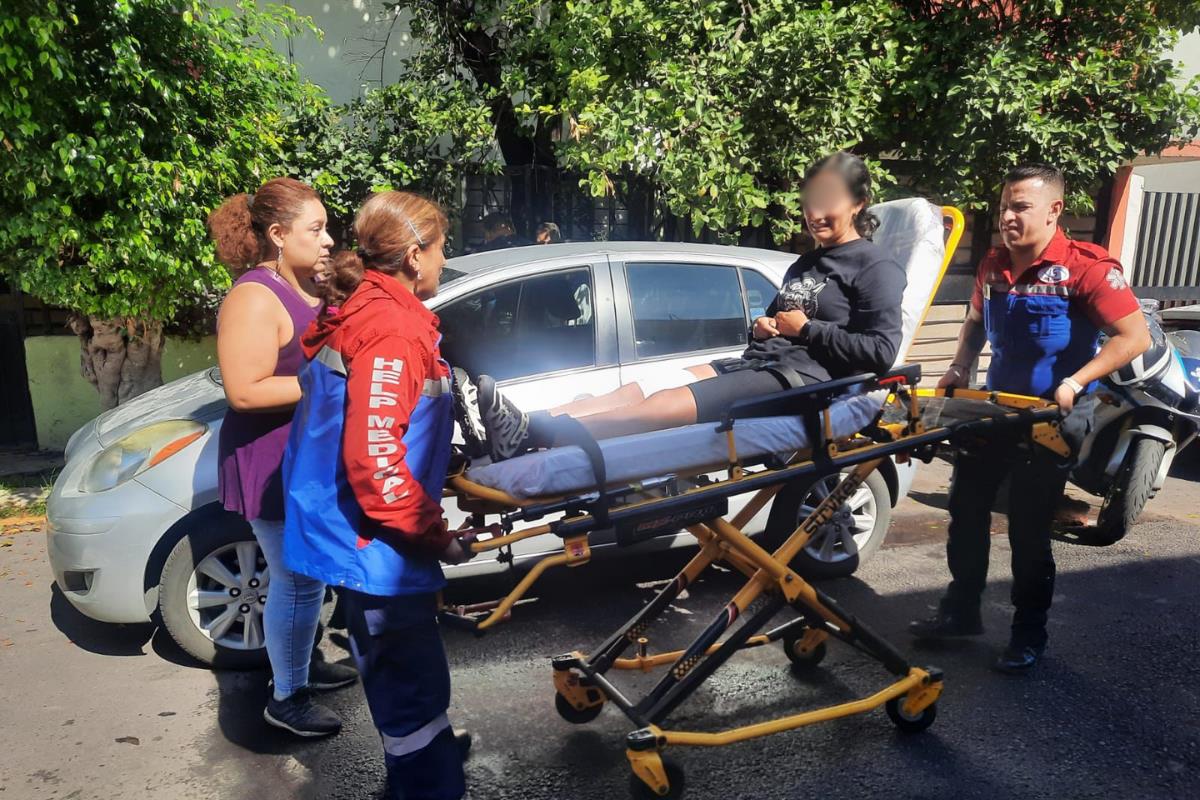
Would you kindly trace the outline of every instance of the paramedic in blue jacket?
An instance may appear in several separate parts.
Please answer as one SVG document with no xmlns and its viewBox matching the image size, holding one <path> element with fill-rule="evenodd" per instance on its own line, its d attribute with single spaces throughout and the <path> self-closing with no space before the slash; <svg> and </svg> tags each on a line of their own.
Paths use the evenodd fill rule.
<svg viewBox="0 0 1200 800">
<path fill-rule="evenodd" d="M 354 223 L 358 250 L 337 256 L 322 286 L 329 311 L 310 327 L 301 341 L 308 363 L 299 374 L 302 391 L 285 457 L 286 513 L 284 556 L 289 568 L 341 589 L 355 658 L 373 720 L 381 734 L 391 793 L 405 800 L 455 800 L 465 793 L 461 749 L 449 722 L 450 676 L 437 622 L 437 592 L 446 584 L 439 562 L 458 563 L 470 550 L 446 527 L 440 503 L 450 453 L 453 426 L 448 367 L 439 355 L 438 319 L 421 301 L 437 294 L 447 220 L 436 205 L 416 195 L 391 191 L 374 194 L 361 208 Z"/>
<path fill-rule="evenodd" d="M 1100 246 L 1068 239 L 1057 225 L 1064 205 L 1064 181 L 1061 171 L 1043 164 L 1019 167 L 1006 176 L 1000 207 L 1000 231 L 1004 246 L 991 250 L 979 265 L 969 315 L 962 328 L 954 361 L 938 386 L 966 387 L 970 368 L 987 342 L 992 349 L 986 384 L 989 389 L 1055 400 L 1065 416 L 1060 432 L 1075 449 L 1091 427 L 1092 391 L 1098 379 L 1130 362 L 1151 344 L 1146 324 L 1119 264 Z M 1046 623 L 1054 589 L 1055 571 L 1050 535 L 1055 507 L 1064 490 L 1069 465 L 1038 445 L 1025 450 L 1012 436 L 990 440 L 985 450 L 957 457 L 949 494 L 950 523 L 947 556 L 952 580 L 935 614 L 909 626 L 918 638 L 969 636 L 983 633 L 980 605 L 987 575 L 991 510 L 1000 482 L 1010 477 L 1009 533 L 1012 555 L 1012 621 L 1010 643 L 995 664 L 1003 672 L 1023 673 L 1035 665 L 1047 643 Z M 1101 330 L 1110 336 L 1097 352 Z"/>
</svg>

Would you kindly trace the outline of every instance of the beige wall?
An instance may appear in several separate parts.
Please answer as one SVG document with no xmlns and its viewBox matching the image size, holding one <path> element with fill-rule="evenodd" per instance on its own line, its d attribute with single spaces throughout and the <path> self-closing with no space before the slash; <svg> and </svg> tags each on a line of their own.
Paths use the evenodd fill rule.
<svg viewBox="0 0 1200 800">
<path fill-rule="evenodd" d="M 1200 30 L 1185 34 L 1175 48 L 1166 55 L 1169 59 L 1181 62 L 1182 68 L 1182 78 L 1186 81 L 1200 74 Z"/>
<path fill-rule="evenodd" d="M 61 449 L 74 431 L 100 413 L 99 397 L 96 391 L 80 374 L 80 348 L 78 339 L 72 336 L 36 336 L 25 339 L 27 369 L 39 444 L 42 448 Z M 168 382 L 216 364 L 215 336 L 197 341 L 169 338 L 164 351 L 163 366 L 164 380 Z"/>
</svg>

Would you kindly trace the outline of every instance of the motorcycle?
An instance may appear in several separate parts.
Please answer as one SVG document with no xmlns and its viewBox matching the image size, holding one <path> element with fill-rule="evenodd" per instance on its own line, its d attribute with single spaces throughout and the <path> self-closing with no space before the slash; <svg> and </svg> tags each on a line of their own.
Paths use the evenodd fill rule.
<svg viewBox="0 0 1200 800">
<path fill-rule="evenodd" d="M 1154 301 L 1141 302 L 1153 342 L 1148 350 L 1128 365 L 1104 378 L 1096 392 L 1095 426 L 1081 446 L 1078 461 L 1070 476 L 1072 483 L 1103 500 L 1095 527 L 1089 537 L 1101 544 L 1113 544 L 1125 536 L 1147 504 L 1163 486 L 1175 457 L 1196 438 L 1200 427 L 1200 331 L 1183 330 L 1165 333 Z"/>
</svg>

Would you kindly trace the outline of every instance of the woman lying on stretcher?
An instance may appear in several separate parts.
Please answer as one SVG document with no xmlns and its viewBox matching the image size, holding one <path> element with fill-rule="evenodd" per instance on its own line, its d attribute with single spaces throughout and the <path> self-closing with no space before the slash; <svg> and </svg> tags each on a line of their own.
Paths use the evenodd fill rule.
<svg viewBox="0 0 1200 800">
<path fill-rule="evenodd" d="M 879 223 L 867 210 L 871 200 L 870 176 L 865 165 L 857 156 L 842 152 L 822 159 L 806 171 L 803 203 L 806 225 L 819 247 L 801 257 L 787 270 L 783 285 L 764 316 L 754 320 L 751 343 L 741 356 L 678 370 L 625 386 L 603 396 L 588 398 L 545 411 L 526 414 L 499 393 L 492 377 L 479 375 L 476 388 L 463 372 L 456 370 L 456 388 L 466 419 L 462 427 L 468 446 L 487 447 L 494 461 L 569 441 L 560 416 L 573 417 L 593 438 L 602 439 L 716 420 L 737 400 L 865 372 L 883 372 L 892 367 L 901 337 L 901 302 L 907 279 L 901 266 L 869 239 Z"/>
</svg>

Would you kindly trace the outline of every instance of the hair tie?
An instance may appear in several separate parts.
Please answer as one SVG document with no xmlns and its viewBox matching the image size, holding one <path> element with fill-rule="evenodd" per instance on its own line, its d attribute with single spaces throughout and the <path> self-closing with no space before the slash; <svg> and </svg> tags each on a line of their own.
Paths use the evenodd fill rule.
<svg viewBox="0 0 1200 800">
<path fill-rule="evenodd" d="M 360 246 L 355 251 L 357 256 L 360 260 L 365 262 L 371 258 L 370 253 L 365 249 Z"/>
</svg>

